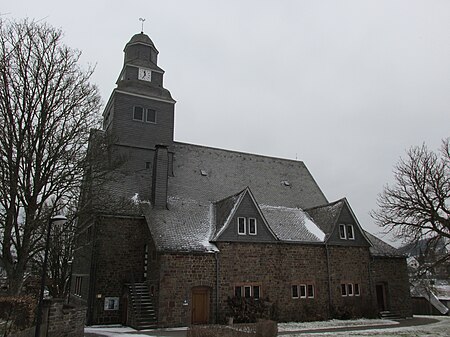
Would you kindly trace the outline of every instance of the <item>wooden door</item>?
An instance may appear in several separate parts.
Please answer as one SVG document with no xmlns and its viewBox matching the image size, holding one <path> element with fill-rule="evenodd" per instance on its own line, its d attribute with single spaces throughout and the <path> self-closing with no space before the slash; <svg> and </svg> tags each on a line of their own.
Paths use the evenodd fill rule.
<svg viewBox="0 0 450 337">
<path fill-rule="evenodd" d="M 192 289 L 192 324 L 207 324 L 209 319 L 209 289 L 205 287 L 197 287 Z"/>
</svg>

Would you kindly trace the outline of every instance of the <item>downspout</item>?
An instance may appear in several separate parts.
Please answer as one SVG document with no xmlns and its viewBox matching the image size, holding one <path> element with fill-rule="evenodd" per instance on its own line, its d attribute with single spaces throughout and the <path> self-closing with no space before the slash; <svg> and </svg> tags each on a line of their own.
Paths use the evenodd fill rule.
<svg viewBox="0 0 450 337">
<path fill-rule="evenodd" d="M 331 284 L 330 259 L 329 254 L 330 254 L 327 242 L 325 242 L 326 256 L 327 267 L 328 287 L 328 309 L 329 317 L 331 318 L 332 298 L 331 292 L 332 292 Z"/>
<path fill-rule="evenodd" d="M 215 252 L 214 255 L 215 255 L 216 267 L 216 287 L 215 291 L 216 295 L 215 316 L 215 324 L 218 324 L 219 303 L 219 278 L 220 272 L 219 274 L 220 269 L 219 252 Z"/>
<path fill-rule="evenodd" d="M 97 240 L 98 222 L 100 220 L 96 216 L 92 224 L 93 227 L 92 232 L 91 253 L 91 259 L 89 283 L 88 296 L 87 321 L 87 325 L 91 325 L 94 323 L 93 321 L 95 302 L 95 282 L 97 275 L 96 276 L 97 268 L 97 261 L 96 257 L 98 256 L 97 251 L 97 243 L 96 245 Z"/>
</svg>

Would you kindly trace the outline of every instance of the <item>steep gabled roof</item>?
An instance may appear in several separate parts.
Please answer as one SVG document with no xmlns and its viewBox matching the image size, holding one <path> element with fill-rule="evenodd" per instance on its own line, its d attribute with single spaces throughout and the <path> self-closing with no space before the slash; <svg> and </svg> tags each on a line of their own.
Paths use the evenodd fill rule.
<svg viewBox="0 0 450 337">
<path fill-rule="evenodd" d="M 261 210 L 270 226 L 280 240 L 290 242 L 316 243 L 323 242 L 325 238 L 325 234 L 310 218 L 307 214 L 300 209 L 296 208 L 291 208 L 276 206 L 261 205 Z"/>
<path fill-rule="evenodd" d="M 168 194 L 198 200 L 214 202 L 226 195 L 232 195 L 248 186 L 260 204 L 289 207 L 304 208 L 326 203 L 327 200 L 303 162 L 270 157 L 189 144 L 175 142 L 173 148 L 174 152 L 173 171 L 174 176 L 169 178 Z"/>
<path fill-rule="evenodd" d="M 277 236 L 268 223 L 264 216 L 249 187 L 246 187 L 245 189 L 229 198 L 224 199 L 217 204 L 222 205 L 226 205 L 229 210 L 227 214 L 225 213 L 221 218 L 223 222 L 216 224 L 216 232 L 213 240 L 217 240 L 230 224 L 233 217 L 240 205 L 244 197 L 248 195 L 252 201 L 253 205 L 258 212 L 262 219 L 264 224 L 275 240 L 278 240 Z M 230 203 L 230 200 L 233 201 L 233 204 Z M 218 219 L 216 215 L 216 222 Z M 216 208 L 216 214 L 217 212 L 217 206 Z"/>
</svg>

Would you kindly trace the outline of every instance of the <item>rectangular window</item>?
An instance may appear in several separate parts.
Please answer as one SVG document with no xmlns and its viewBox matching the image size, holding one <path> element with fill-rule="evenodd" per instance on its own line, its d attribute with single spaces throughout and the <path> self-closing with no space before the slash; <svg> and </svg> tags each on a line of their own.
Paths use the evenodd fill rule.
<svg viewBox="0 0 450 337">
<path fill-rule="evenodd" d="M 339 227 L 340 239 L 347 239 L 346 234 L 346 226 L 344 224 L 340 224 Z"/>
<path fill-rule="evenodd" d="M 235 289 L 235 297 L 240 298 L 242 295 L 242 287 L 240 286 L 236 286 Z"/>
<path fill-rule="evenodd" d="M 353 296 L 353 284 L 349 283 L 347 286 L 348 289 L 347 294 L 348 292 L 348 296 Z"/>
<path fill-rule="evenodd" d="M 238 217 L 238 234 L 241 235 L 245 235 L 246 233 L 246 218 L 242 217 Z"/>
<path fill-rule="evenodd" d="M 356 296 L 360 296 L 360 291 L 359 284 L 355 283 L 354 286 L 354 295 Z"/>
<path fill-rule="evenodd" d="M 347 288 L 346 284 L 341 284 L 341 295 L 343 296 L 347 296 Z"/>
<path fill-rule="evenodd" d="M 314 286 L 312 284 L 308 284 L 307 287 L 307 297 L 310 298 L 314 298 Z"/>
<path fill-rule="evenodd" d="M 152 109 L 147 109 L 146 120 L 146 122 L 151 123 L 156 123 L 156 110 Z"/>
<path fill-rule="evenodd" d="M 75 278 L 74 295 L 79 296 L 81 296 L 82 282 L 82 276 L 76 276 Z"/>
<path fill-rule="evenodd" d="M 246 298 L 250 298 L 252 294 L 251 291 L 251 286 L 244 286 L 244 297 Z"/>
<path fill-rule="evenodd" d="M 249 227 L 248 231 L 249 235 L 257 235 L 257 226 L 256 219 L 254 218 L 250 218 L 248 219 L 249 223 Z"/>
<path fill-rule="evenodd" d="M 260 297 L 260 286 L 253 286 L 253 296 L 255 299 L 259 299 Z"/>
<path fill-rule="evenodd" d="M 301 286 L 300 284 L 300 298 L 305 298 L 307 297 L 306 290 L 306 285 L 302 284 Z"/>
<path fill-rule="evenodd" d="M 348 225 L 346 226 L 347 232 L 347 239 L 352 240 L 356 239 L 354 237 L 354 232 L 353 225 Z"/>
<path fill-rule="evenodd" d="M 298 287 L 298 285 L 292 285 L 292 298 L 299 298 Z"/>
<path fill-rule="evenodd" d="M 144 111 L 142 107 L 136 106 L 134 107 L 133 116 L 133 120 L 143 121 L 144 119 Z"/>
</svg>

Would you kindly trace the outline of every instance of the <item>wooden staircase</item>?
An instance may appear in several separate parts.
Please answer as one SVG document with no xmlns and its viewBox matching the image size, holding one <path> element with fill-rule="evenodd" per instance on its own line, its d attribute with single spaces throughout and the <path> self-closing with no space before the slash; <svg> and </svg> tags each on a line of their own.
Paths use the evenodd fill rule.
<svg viewBox="0 0 450 337">
<path fill-rule="evenodd" d="M 130 325 L 134 328 L 138 330 L 148 329 L 157 327 L 157 318 L 153 303 L 152 297 L 151 297 L 146 283 L 133 283 L 127 285 L 129 294 L 131 315 L 130 320 Z"/>
</svg>

